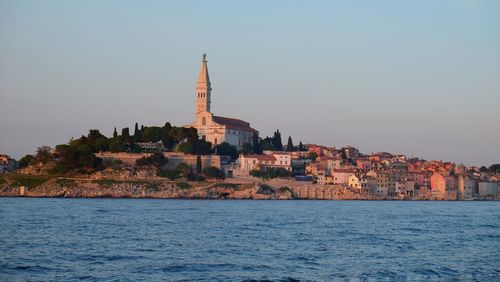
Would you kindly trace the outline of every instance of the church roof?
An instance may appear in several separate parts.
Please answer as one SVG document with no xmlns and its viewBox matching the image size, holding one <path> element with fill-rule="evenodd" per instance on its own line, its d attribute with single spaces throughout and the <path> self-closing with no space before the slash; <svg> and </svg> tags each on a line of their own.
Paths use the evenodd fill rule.
<svg viewBox="0 0 500 282">
<path fill-rule="evenodd" d="M 226 128 L 235 130 L 253 132 L 257 132 L 255 129 L 251 128 L 249 123 L 238 119 L 224 117 L 220 116 L 215 116 L 214 114 L 213 119 L 213 121 L 218 124 L 226 126 Z"/>
<path fill-rule="evenodd" d="M 200 71 L 198 82 L 199 83 L 210 83 L 210 81 L 207 64 L 206 55 L 207 54 L 203 54 L 202 59 L 202 65 Z"/>
</svg>

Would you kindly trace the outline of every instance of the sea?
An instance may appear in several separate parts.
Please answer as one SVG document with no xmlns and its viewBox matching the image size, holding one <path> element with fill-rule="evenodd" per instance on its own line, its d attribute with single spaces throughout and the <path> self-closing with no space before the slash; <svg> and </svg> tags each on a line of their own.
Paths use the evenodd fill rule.
<svg viewBox="0 0 500 282">
<path fill-rule="evenodd" d="M 126 199 L 0 198 L 0 281 L 451 281 L 500 281 L 500 202 L 387 201 L 320 201 L 197 200 Z"/>
</svg>

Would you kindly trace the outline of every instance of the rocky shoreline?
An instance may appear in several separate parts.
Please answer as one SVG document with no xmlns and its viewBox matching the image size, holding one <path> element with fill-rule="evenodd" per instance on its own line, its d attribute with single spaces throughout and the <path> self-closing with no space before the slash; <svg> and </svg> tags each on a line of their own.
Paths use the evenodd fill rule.
<svg viewBox="0 0 500 282">
<path fill-rule="evenodd" d="M 302 183 L 285 179 L 264 180 L 250 179 L 243 181 L 236 179 L 231 179 L 223 181 L 204 181 L 200 182 L 172 181 L 161 179 L 145 179 L 89 178 L 70 178 L 66 177 L 46 178 L 35 176 L 27 183 L 11 180 L 0 183 L 0 197 L 41 197 L 64 198 L 150 198 L 173 199 L 228 199 L 241 200 L 245 199 L 262 200 L 387 200 L 456 200 L 452 199 L 441 199 L 425 197 L 418 197 L 407 198 L 382 196 L 360 195 L 340 186 L 321 185 Z"/>
</svg>

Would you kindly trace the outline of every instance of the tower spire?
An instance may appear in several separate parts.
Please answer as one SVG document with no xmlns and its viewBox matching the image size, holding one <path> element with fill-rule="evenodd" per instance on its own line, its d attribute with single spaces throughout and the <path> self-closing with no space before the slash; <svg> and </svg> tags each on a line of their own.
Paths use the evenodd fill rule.
<svg viewBox="0 0 500 282">
<path fill-rule="evenodd" d="M 197 91 L 197 113 L 202 112 L 210 112 L 210 106 L 211 100 L 210 102 L 211 94 L 211 85 L 208 70 L 206 56 L 205 52 L 202 55 L 201 67 L 196 89 Z"/>
</svg>

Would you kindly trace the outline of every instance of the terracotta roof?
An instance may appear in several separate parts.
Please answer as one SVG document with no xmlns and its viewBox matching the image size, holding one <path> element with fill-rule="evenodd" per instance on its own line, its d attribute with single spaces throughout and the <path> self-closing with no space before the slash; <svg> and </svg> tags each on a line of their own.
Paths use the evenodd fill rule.
<svg viewBox="0 0 500 282">
<path fill-rule="evenodd" d="M 260 160 L 265 160 L 276 161 L 276 158 L 274 156 L 270 155 L 245 155 L 242 157 L 246 158 L 251 159 L 249 158 L 254 158 Z"/>
<path fill-rule="evenodd" d="M 238 119 L 230 118 L 219 116 L 213 116 L 213 121 L 221 125 L 225 125 L 228 129 L 238 130 L 243 131 L 256 132 L 256 130 L 252 128 L 251 128 L 249 123 Z"/>
</svg>

